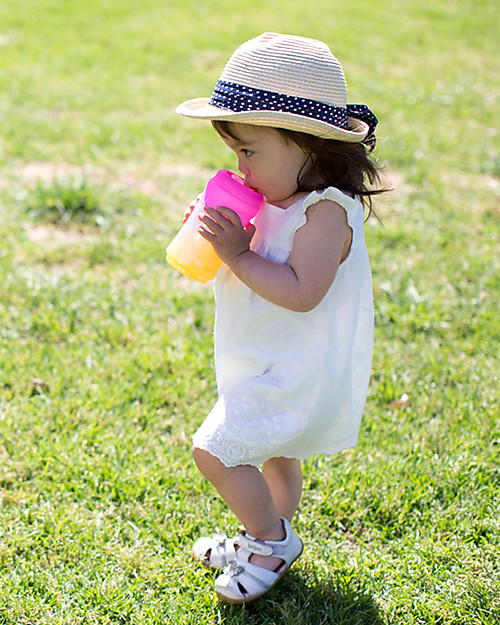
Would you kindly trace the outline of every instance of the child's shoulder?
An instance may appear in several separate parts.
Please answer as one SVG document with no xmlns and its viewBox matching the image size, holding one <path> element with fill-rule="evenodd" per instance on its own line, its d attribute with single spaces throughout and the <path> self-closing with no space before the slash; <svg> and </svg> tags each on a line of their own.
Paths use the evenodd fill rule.
<svg viewBox="0 0 500 625">
<path fill-rule="evenodd" d="M 344 207 L 345 208 L 351 208 L 358 207 L 360 203 L 358 198 L 339 189 L 339 188 L 332 186 L 319 189 L 306 193 L 303 200 L 306 205 L 312 205 L 321 201 L 329 201 Z"/>
<path fill-rule="evenodd" d="M 350 225 L 354 222 L 358 222 L 360 217 L 363 221 L 363 205 L 359 198 L 345 193 L 336 187 L 327 187 L 327 188 L 311 192 L 303 199 L 303 207 L 308 216 L 314 212 L 318 212 L 325 213 L 326 218 L 332 218 L 335 214 L 342 220 L 346 220 Z"/>
<path fill-rule="evenodd" d="M 307 238 L 309 242 L 320 241 L 335 242 L 344 252 L 349 248 L 352 236 L 352 232 L 348 220 L 345 208 L 340 204 L 334 200 L 321 198 L 308 206 L 306 210 L 306 222 L 302 229 L 301 237 Z"/>
<path fill-rule="evenodd" d="M 309 222 L 314 221 L 321 227 L 322 222 L 327 229 L 337 227 L 343 224 L 347 226 L 348 222 L 345 207 L 338 202 L 334 200 L 326 198 L 324 199 L 319 198 L 318 200 L 311 203 L 306 207 L 307 221 Z"/>
</svg>

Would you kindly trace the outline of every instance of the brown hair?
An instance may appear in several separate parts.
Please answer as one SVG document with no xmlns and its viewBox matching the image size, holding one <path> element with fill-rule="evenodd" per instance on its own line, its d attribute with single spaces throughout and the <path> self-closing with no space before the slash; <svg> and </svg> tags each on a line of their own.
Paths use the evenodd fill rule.
<svg viewBox="0 0 500 625">
<path fill-rule="evenodd" d="M 379 167 L 368 155 L 371 150 L 362 143 L 350 143 L 333 139 L 325 139 L 305 133 L 279 128 L 272 128 L 284 137 L 286 141 L 291 141 L 300 147 L 308 157 L 297 177 L 297 188 L 295 192 L 305 192 L 323 189 L 329 186 L 333 186 L 352 196 L 359 196 L 363 204 L 368 210 L 368 217 L 374 212 L 372 208 L 372 196 L 385 192 L 388 189 L 372 188 L 380 182 Z M 230 122 L 213 120 L 212 125 L 221 136 L 227 136 L 238 139 L 231 130 Z"/>
</svg>

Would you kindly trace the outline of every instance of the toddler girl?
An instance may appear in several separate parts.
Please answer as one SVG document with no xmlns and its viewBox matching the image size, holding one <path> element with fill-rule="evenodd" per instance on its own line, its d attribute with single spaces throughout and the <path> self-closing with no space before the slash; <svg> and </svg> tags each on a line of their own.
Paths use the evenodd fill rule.
<svg viewBox="0 0 500 625">
<path fill-rule="evenodd" d="M 301 460 L 318 453 L 332 454 L 356 444 L 369 380 L 372 353 L 373 313 L 369 262 L 363 234 L 363 204 L 372 205 L 368 184 L 377 181 L 377 169 L 366 155 L 375 146 L 374 130 L 378 120 L 365 105 L 346 105 L 346 84 L 341 66 L 324 43 L 303 37 L 266 33 L 239 46 L 226 65 L 210 99 L 189 100 L 178 107 L 176 112 L 189 117 L 211 120 L 223 141 L 235 152 L 246 185 L 263 194 L 266 203 L 246 230 L 231 207 L 207 207 L 200 219 L 199 233 L 212 244 L 223 263 L 215 282 L 216 309 L 215 342 L 218 401 L 193 438 L 193 454 L 199 470 L 212 483 L 246 529 L 234 540 L 221 536 L 200 538 L 192 550 L 205 565 L 224 570 L 214 583 L 218 596 L 231 603 L 246 603 L 266 593 L 302 553 L 302 542 L 289 525 L 300 501 L 302 483 Z"/>
</svg>

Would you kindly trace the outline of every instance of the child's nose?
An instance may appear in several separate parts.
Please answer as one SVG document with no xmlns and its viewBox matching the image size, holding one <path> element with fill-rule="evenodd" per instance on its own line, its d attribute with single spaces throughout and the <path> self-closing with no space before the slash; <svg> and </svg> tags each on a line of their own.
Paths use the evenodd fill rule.
<svg viewBox="0 0 500 625">
<path fill-rule="evenodd" d="M 248 165 L 243 157 L 239 156 L 238 159 L 238 168 L 240 173 L 244 175 L 248 175 L 249 174 L 249 170 Z"/>
</svg>

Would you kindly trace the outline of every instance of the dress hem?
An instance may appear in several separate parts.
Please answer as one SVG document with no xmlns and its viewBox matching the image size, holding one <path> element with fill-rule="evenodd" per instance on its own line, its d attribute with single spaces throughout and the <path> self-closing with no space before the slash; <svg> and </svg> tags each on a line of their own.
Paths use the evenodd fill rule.
<svg viewBox="0 0 500 625">
<path fill-rule="evenodd" d="M 267 461 L 275 458 L 296 459 L 301 461 L 305 461 L 313 456 L 323 455 L 332 456 L 343 451 L 354 448 L 358 441 L 358 437 L 352 441 L 348 442 L 337 447 L 326 450 L 324 449 L 304 454 L 285 454 L 273 455 L 265 458 L 263 457 L 256 460 L 240 461 L 233 461 L 225 459 L 223 454 L 218 454 L 216 450 L 210 449 L 211 445 L 196 444 L 193 435 L 193 443 L 192 447 L 205 451 L 219 460 L 225 467 L 230 468 L 241 466 L 252 466 L 259 467 Z"/>
</svg>

